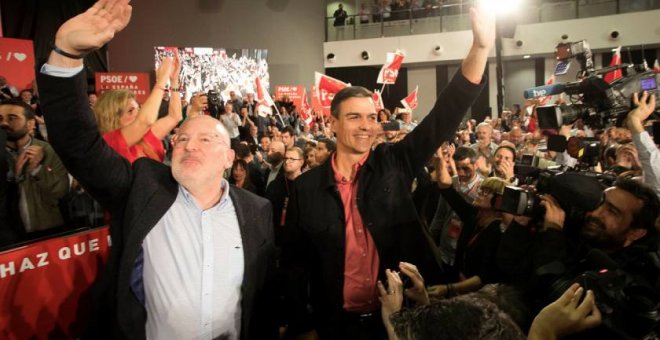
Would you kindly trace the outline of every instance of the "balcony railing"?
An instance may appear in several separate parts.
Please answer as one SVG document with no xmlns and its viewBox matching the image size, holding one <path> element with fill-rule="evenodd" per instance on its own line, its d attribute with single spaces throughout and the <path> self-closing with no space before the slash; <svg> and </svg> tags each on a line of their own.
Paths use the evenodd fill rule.
<svg viewBox="0 0 660 340">
<path fill-rule="evenodd" d="M 465 30 L 470 29 L 469 9 L 470 5 L 468 2 L 401 10 L 375 10 L 370 7 L 370 13 L 362 15 L 358 14 L 348 15 L 343 23 L 333 17 L 326 17 L 326 41 L 335 41 L 424 34 Z M 568 1 L 542 1 L 531 4 L 524 5 L 516 11 L 513 18 L 517 24 L 528 24 L 616 14 L 656 9 L 660 9 L 660 0 L 572 0 Z"/>
</svg>

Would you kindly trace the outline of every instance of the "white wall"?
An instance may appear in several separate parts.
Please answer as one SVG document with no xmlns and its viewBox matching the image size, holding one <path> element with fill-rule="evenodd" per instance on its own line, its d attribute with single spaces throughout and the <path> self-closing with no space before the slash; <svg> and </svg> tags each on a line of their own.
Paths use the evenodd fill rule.
<svg viewBox="0 0 660 340">
<path fill-rule="evenodd" d="M 508 58 L 520 58 L 524 55 L 539 56 L 549 56 L 554 52 L 554 48 L 561 40 L 561 34 L 569 34 L 569 41 L 588 40 L 593 51 L 599 52 L 621 45 L 625 46 L 642 45 L 649 47 L 656 47 L 660 45 L 660 10 L 647 11 L 607 16 L 533 24 L 518 25 L 514 39 L 503 39 L 503 57 Z M 323 43 L 324 56 L 332 52 L 336 56 L 334 62 L 330 63 L 325 59 L 325 67 L 340 67 L 384 64 L 385 54 L 398 48 L 406 52 L 406 64 L 434 62 L 444 63 L 460 61 L 466 54 L 472 42 L 471 31 L 458 31 L 430 34 L 330 42 Z M 620 38 L 614 41 L 609 38 L 609 34 L 612 29 L 617 29 L 620 33 Z M 432 51 L 436 45 L 443 46 L 443 55 L 437 56 Z M 363 50 L 369 51 L 371 56 L 369 60 L 362 60 L 360 55 Z M 519 48 L 514 45 L 517 40 L 523 40 L 523 46 Z"/>
<path fill-rule="evenodd" d="M 408 93 L 412 92 L 416 86 L 419 86 L 418 97 L 418 108 L 413 113 L 413 119 L 418 120 L 418 121 L 428 113 L 434 105 L 436 97 L 436 71 L 435 66 L 421 66 L 419 67 L 410 67 L 407 69 L 408 85 Z"/>
<path fill-rule="evenodd" d="M 535 58 L 545 58 L 544 81 L 550 78 L 555 66 L 554 48 L 561 40 L 561 34 L 569 34 L 568 42 L 586 39 L 595 53 L 607 51 L 617 46 L 638 46 L 643 45 L 647 48 L 657 48 L 660 44 L 660 10 L 649 11 L 581 19 L 522 25 L 518 25 L 514 39 L 504 39 L 503 52 L 504 63 L 505 107 L 510 107 L 516 103 L 524 103 L 523 91 L 535 85 Z M 421 70 L 433 70 L 436 64 L 451 64 L 448 76 L 452 76 L 469 49 L 472 42 L 471 31 L 459 31 L 432 34 L 330 42 L 324 43 L 324 56 L 331 52 L 336 56 L 334 62 L 324 61 L 326 67 L 382 65 L 385 61 L 385 54 L 398 48 L 406 52 L 405 66 L 409 71 L 408 88 L 413 90 L 417 82 L 420 86 L 420 107 L 415 114 L 415 119 L 421 119 L 432 105 L 435 97 L 435 71 L 426 73 Z M 497 106 L 496 66 L 493 52 L 489 61 L 489 104 L 495 115 Z M 556 82 L 573 82 L 580 65 L 574 60 L 567 75 L 557 77 Z M 619 40 L 611 40 L 608 35 L 613 28 L 620 32 Z M 433 53 L 433 48 L 438 45 L 443 46 L 443 52 L 439 57 Z M 596 54 L 595 63 L 597 68 L 602 67 L 601 55 Z M 361 52 L 367 50 L 370 54 L 370 59 L 365 61 L 361 57 Z M 523 47 L 514 46 L 517 40 L 523 40 Z M 422 97 L 422 93 L 428 93 L 434 98 Z M 524 60 L 523 55 L 530 55 L 531 59 Z M 425 86 L 433 88 L 426 91 Z"/>
</svg>

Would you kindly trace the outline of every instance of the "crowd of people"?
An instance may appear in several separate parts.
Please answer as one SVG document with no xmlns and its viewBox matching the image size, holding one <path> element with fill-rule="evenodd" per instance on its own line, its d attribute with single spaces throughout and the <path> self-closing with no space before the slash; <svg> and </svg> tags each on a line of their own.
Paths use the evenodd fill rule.
<svg viewBox="0 0 660 340">
<path fill-rule="evenodd" d="M 84 53 L 105 44 L 128 24 L 132 10 L 127 0 L 103 0 L 60 26 L 49 60 L 38 69 L 39 91 L 1 91 L 6 98 L 0 104 L 0 177 L 1 240 L 6 245 L 68 228 L 109 223 L 113 244 L 104 275 L 99 280 L 88 336 L 122 338 L 186 338 L 269 339 L 299 337 L 313 339 L 551 339 L 573 335 L 579 338 L 645 337 L 657 331 L 657 293 L 660 288 L 657 235 L 660 225 L 660 153 L 645 125 L 656 107 L 655 96 L 644 93 L 634 96 L 634 107 L 621 127 L 597 128 L 578 121 L 554 131 L 540 130 L 535 100 L 479 122 L 463 116 L 484 86 L 483 71 L 494 42 L 494 14 L 471 9 L 474 43 L 459 70 L 427 115 L 417 123 L 409 109 L 375 110 L 371 91 L 355 86 L 339 91 L 332 100 L 330 117 L 314 112 L 311 124 L 304 123 L 292 102 L 283 97 L 271 117 L 258 114 L 253 94 L 233 92 L 227 101 L 212 104 L 206 92 L 197 92 L 187 102 L 178 95 L 185 81 L 178 53 L 163 58 L 156 71 L 156 83 L 148 99 L 140 106 L 129 91 L 110 91 L 99 97 L 87 95 L 82 60 Z M 552 151 L 546 140 L 551 136 L 599 138 L 598 162 L 592 163 L 567 151 Z M 512 191 L 537 192 L 539 210 L 534 214 L 516 214 L 501 208 Z M 520 171 L 527 156 L 565 171 L 552 173 L 552 192 Z M 577 195 L 580 205 L 566 199 Z"/>
<path fill-rule="evenodd" d="M 385 21 L 406 20 L 452 14 L 467 13 L 469 8 L 469 2 L 461 0 L 374 0 L 372 4 L 367 1 L 361 2 L 359 10 L 350 16 L 355 16 L 355 21 L 361 24 L 378 23 Z M 352 24 L 351 20 L 347 21 L 349 14 L 343 9 L 343 5 L 339 4 L 337 9 L 333 14 L 334 21 L 333 26 L 345 26 L 347 23 Z"/>
</svg>

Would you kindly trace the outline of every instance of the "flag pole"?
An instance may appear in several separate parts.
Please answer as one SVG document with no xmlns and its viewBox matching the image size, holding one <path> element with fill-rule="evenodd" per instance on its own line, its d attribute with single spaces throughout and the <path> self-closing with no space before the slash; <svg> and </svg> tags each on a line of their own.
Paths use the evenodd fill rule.
<svg viewBox="0 0 660 340">
<path fill-rule="evenodd" d="M 381 88 L 380 93 L 382 94 L 386 85 L 388 84 L 384 83 L 383 84 Z"/>
</svg>

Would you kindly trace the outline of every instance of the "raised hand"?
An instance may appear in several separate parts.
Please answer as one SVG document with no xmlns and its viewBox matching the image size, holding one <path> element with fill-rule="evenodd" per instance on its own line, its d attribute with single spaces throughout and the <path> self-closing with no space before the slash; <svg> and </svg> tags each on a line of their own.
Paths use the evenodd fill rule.
<svg viewBox="0 0 660 340">
<path fill-rule="evenodd" d="M 178 88 L 179 86 L 179 80 L 181 68 L 181 64 L 180 57 L 178 50 L 176 47 L 173 51 L 174 55 L 174 59 L 173 64 L 172 71 L 170 75 L 170 85 L 174 88 Z"/>
<path fill-rule="evenodd" d="M 489 11 L 473 7 L 470 10 L 470 17 L 472 26 L 473 38 L 473 46 L 490 50 L 494 46 L 496 33 L 495 20 L 496 22 L 494 11 Z"/>
<path fill-rule="evenodd" d="M 100 0 L 86 11 L 68 20 L 58 29 L 55 39 L 55 45 L 59 48 L 66 52 L 77 55 L 81 55 L 92 50 L 100 48 L 111 40 L 115 34 L 121 31 L 127 25 L 130 20 L 132 8 L 129 4 L 129 0 Z"/>
<path fill-rule="evenodd" d="M 581 303 L 578 303 L 585 290 L 576 283 L 575 283 L 564 292 L 561 297 L 543 309 L 535 318 L 531 326 L 529 334 L 529 339 L 557 339 L 575 333 L 598 326 L 602 320 L 601 314 L 595 303 L 595 298 L 592 291 L 587 291 L 585 298 Z"/>
<path fill-rule="evenodd" d="M 424 284 L 424 280 L 420 273 L 415 265 L 405 262 L 401 262 L 399 265 L 401 272 L 409 278 L 413 282 L 413 286 L 404 290 L 405 296 L 412 300 L 414 300 L 417 304 L 422 305 L 430 304 L 429 296 Z"/>
<path fill-rule="evenodd" d="M 159 66 L 156 70 L 156 86 L 160 86 L 164 89 L 167 83 L 168 79 L 171 79 L 172 70 L 174 69 L 174 62 L 175 64 L 174 58 L 170 57 L 163 57 Z"/>
<path fill-rule="evenodd" d="M 648 95 L 648 92 L 644 91 L 640 99 L 638 93 L 634 93 L 633 98 L 633 102 L 636 106 L 636 108 L 630 112 L 625 122 L 628 129 L 635 133 L 641 133 L 643 130 L 643 122 L 654 112 L 656 105 L 656 99 L 655 95 Z"/>
<path fill-rule="evenodd" d="M 386 272 L 388 286 L 386 290 L 382 282 L 378 281 L 377 286 L 379 291 L 381 306 L 381 312 L 384 323 L 389 323 L 389 317 L 394 313 L 400 310 L 403 302 L 403 284 L 400 277 L 396 272 L 386 268 L 385 274 Z"/>
</svg>

